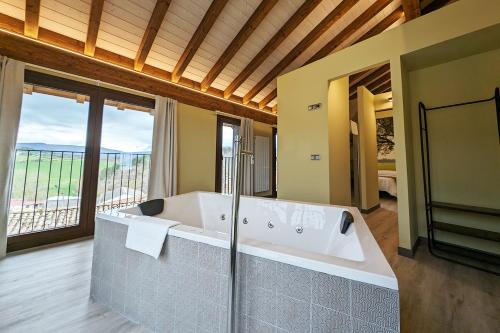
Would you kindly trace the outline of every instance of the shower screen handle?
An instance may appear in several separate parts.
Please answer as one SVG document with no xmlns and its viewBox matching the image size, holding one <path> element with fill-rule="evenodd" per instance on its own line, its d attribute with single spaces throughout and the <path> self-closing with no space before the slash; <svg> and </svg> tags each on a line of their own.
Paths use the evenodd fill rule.
<svg viewBox="0 0 500 333">
<path fill-rule="evenodd" d="M 500 88 L 496 87 L 495 90 L 495 100 L 496 110 L 497 124 L 499 139 L 499 144 L 500 142 Z"/>
</svg>

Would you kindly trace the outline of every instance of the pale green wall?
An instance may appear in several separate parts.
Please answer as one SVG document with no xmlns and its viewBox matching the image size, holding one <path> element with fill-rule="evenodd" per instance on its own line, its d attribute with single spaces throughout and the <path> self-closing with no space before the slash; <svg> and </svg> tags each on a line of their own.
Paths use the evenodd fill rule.
<svg viewBox="0 0 500 333">
<path fill-rule="evenodd" d="M 349 107 L 349 81 L 347 76 L 330 82 L 329 86 L 328 105 L 328 117 L 329 131 L 328 135 L 329 141 L 329 166 L 330 202 L 332 204 L 351 206 L 351 190 L 350 159 L 350 130 Z"/>
<path fill-rule="evenodd" d="M 177 116 L 178 146 L 178 194 L 194 191 L 215 191 L 215 160 L 216 138 L 216 121 L 217 117 L 214 112 L 185 104 L 179 103 Z"/>
<path fill-rule="evenodd" d="M 360 167 L 360 186 L 361 208 L 365 210 L 371 209 L 379 204 L 378 179 L 377 156 L 377 133 L 375 110 L 374 95 L 364 86 L 357 87 L 358 113 L 359 145 Z"/>
</svg>

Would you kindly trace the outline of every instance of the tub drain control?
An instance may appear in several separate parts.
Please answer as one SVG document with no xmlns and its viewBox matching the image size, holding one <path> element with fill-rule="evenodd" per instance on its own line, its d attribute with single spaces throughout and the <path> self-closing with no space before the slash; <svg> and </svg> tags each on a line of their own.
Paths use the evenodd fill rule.
<svg viewBox="0 0 500 333">
<path fill-rule="evenodd" d="M 242 224 L 248 224 L 248 219 L 245 217 L 242 222 L 244 223 Z"/>
<path fill-rule="evenodd" d="M 269 229 L 270 228 L 273 228 L 274 226 L 274 225 L 270 220 L 267 225 Z"/>
</svg>

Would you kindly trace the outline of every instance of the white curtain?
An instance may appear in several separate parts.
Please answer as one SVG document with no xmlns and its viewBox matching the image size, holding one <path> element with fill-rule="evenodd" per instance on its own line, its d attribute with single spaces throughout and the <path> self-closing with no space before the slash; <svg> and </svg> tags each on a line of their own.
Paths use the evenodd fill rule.
<svg viewBox="0 0 500 333">
<path fill-rule="evenodd" d="M 242 155 L 242 179 L 241 194 L 251 196 L 254 194 L 254 171 L 253 156 L 247 155 Z M 253 123 L 253 119 L 242 118 L 241 123 L 240 131 L 240 135 L 242 138 L 242 150 L 247 151 L 253 153 L 254 149 Z"/>
<path fill-rule="evenodd" d="M 0 57 L 1 62 L 0 77 L 0 258 L 5 257 L 7 245 L 7 232 L 8 214 L 10 198 L 10 191 L 12 179 L 12 172 L 14 165 L 16 143 L 21 111 L 22 99 L 24 80 L 24 63 L 14 60 Z"/>
<path fill-rule="evenodd" d="M 150 173 L 148 189 L 148 199 L 157 199 L 172 196 L 176 194 L 177 184 L 177 101 L 166 97 L 157 96 L 154 115 L 154 123 Z"/>
</svg>

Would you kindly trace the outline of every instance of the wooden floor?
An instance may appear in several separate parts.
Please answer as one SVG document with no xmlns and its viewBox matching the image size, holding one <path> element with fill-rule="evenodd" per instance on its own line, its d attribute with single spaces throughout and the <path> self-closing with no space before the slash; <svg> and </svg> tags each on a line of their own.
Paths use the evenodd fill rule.
<svg viewBox="0 0 500 333">
<path fill-rule="evenodd" d="M 21 254 L 9 256 L 0 262 L 0 332 L 27 332 L 31 333 L 52 332 L 66 332 L 70 333 L 83 332 L 95 333 L 100 332 L 147 332 L 149 331 L 134 324 L 117 314 L 109 311 L 101 305 L 89 301 L 90 281 L 90 273 L 92 257 L 92 239 L 80 242 L 62 245 Z"/>
<path fill-rule="evenodd" d="M 133 324 L 116 314 L 108 311 L 103 307 L 88 300 L 92 249 L 92 241 L 89 240 L 10 256 L 0 262 L 0 332 L 148 332 L 143 328 Z M 401 297 L 401 332 L 479 332 L 483 333 L 500 332 L 500 277 L 481 272 L 432 257 L 423 245 L 419 248 L 415 259 L 408 259 L 397 255 L 398 234 L 397 227 L 396 202 L 384 199 L 381 208 L 366 216 L 366 221 L 398 277 Z"/>
<path fill-rule="evenodd" d="M 397 255 L 398 236 L 397 221 L 397 205 L 395 200 L 381 199 L 381 208 L 365 216 L 365 220 L 398 278 L 400 293 L 401 319 L 401 332 L 423 332 L 427 333 L 436 332 L 474 332 L 487 333 L 500 332 L 500 277 L 433 257 L 423 244 L 418 248 L 415 258 L 411 259 Z"/>
</svg>

